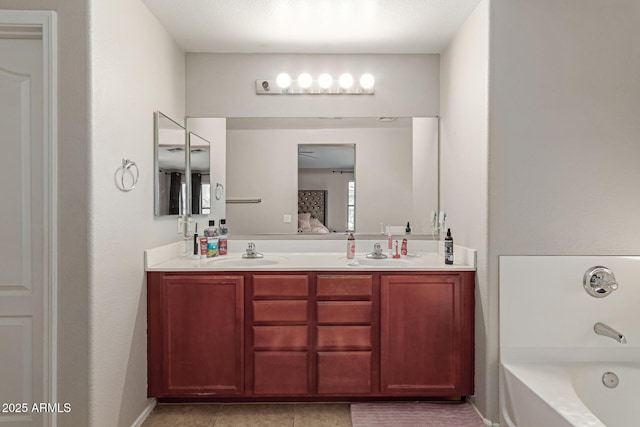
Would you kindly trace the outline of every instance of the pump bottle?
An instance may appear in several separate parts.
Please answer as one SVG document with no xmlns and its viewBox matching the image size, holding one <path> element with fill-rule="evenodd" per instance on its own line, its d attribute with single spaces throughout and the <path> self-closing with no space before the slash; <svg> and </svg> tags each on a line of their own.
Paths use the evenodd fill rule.
<svg viewBox="0 0 640 427">
<path fill-rule="evenodd" d="M 451 228 L 447 229 L 447 234 L 444 240 L 445 258 L 445 264 L 450 265 L 454 264 L 453 263 L 453 238 L 452 238 L 450 229 Z"/>
</svg>

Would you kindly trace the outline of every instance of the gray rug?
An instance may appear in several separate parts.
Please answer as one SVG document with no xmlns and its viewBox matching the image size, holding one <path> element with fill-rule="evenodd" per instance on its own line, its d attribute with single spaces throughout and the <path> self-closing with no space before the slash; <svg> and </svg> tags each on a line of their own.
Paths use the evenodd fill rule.
<svg viewBox="0 0 640 427">
<path fill-rule="evenodd" d="M 351 405 L 352 427 L 384 427 L 388 426 L 399 427 L 485 427 L 484 423 L 470 403 L 455 404 L 451 403 L 403 402 L 401 403 L 360 403 Z"/>
</svg>

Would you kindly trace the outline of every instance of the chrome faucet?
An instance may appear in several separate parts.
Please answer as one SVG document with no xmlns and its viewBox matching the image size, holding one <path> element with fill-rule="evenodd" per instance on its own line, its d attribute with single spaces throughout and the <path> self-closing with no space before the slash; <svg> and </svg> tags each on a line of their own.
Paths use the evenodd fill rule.
<svg viewBox="0 0 640 427">
<path fill-rule="evenodd" d="M 594 330 L 596 334 L 605 336 L 614 339 L 620 343 L 627 343 L 626 337 L 622 334 L 616 330 L 605 324 L 600 322 L 596 322 L 594 326 Z"/>
<path fill-rule="evenodd" d="M 383 259 L 387 258 L 387 255 L 383 253 L 383 251 L 380 243 L 375 243 L 374 246 L 373 252 L 366 254 L 366 258 L 377 259 Z"/>
<path fill-rule="evenodd" d="M 254 243 L 248 243 L 248 247 L 245 252 L 242 256 L 242 258 L 252 258 L 250 259 L 257 258 L 263 258 L 263 254 L 256 252 Z"/>
</svg>

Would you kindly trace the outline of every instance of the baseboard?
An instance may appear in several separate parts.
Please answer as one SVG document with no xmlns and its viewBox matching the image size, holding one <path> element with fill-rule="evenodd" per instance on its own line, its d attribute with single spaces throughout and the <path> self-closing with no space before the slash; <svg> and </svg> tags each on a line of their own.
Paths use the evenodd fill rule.
<svg viewBox="0 0 640 427">
<path fill-rule="evenodd" d="M 137 419 L 133 422 L 131 427 L 141 427 L 144 422 L 150 414 L 156 405 L 157 404 L 157 400 L 155 398 L 150 400 L 148 404 Z"/>
<path fill-rule="evenodd" d="M 486 427 L 500 427 L 500 423 L 494 423 L 491 421 L 485 418 L 483 415 L 474 404 L 473 402 L 469 401 L 469 402 L 478 414 Z"/>
</svg>

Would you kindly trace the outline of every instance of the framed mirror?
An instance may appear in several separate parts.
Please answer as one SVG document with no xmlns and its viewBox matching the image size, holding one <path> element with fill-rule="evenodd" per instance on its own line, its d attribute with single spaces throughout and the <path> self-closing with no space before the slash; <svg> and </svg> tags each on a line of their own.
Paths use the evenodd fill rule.
<svg viewBox="0 0 640 427">
<path fill-rule="evenodd" d="M 177 215 L 187 215 L 187 144 L 185 128 L 177 122 L 157 110 L 154 119 L 154 155 L 155 185 L 154 212 L 156 216 Z"/>
<path fill-rule="evenodd" d="M 211 174 L 210 157 L 211 143 L 193 132 L 188 132 L 189 150 L 189 163 L 190 177 L 191 199 L 191 209 L 190 213 L 193 215 L 209 215 L 211 212 L 211 191 L 210 178 Z"/>
</svg>

